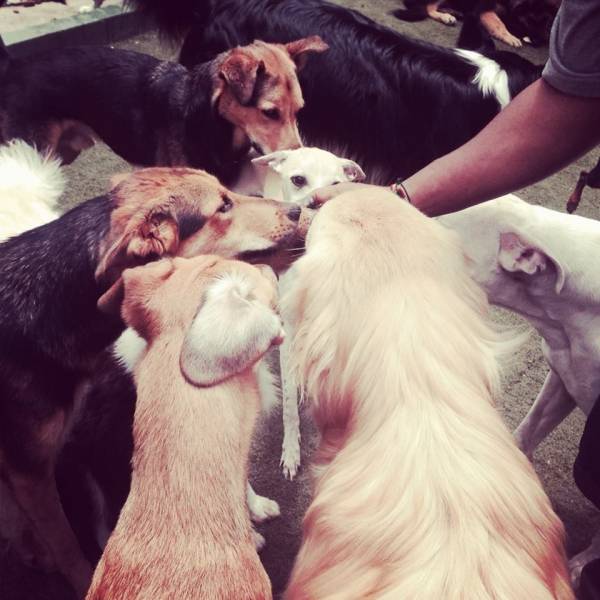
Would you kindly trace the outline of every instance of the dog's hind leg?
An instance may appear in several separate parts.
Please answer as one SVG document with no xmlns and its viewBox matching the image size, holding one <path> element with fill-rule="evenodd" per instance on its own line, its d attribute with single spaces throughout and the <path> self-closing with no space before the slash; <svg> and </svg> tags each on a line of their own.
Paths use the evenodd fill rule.
<svg viewBox="0 0 600 600">
<path fill-rule="evenodd" d="M 276 517 L 280 515 L 280 509 L 277 502 L 266 497 L 258 495 L 254 490 L 249 482 L 247 484 L 247 503 L 250 514 L 251 520 L 257 523 L 263 522 L 269 519 Z"/>
<path fill-rule="evenodd" d="M 284 342 L 280 347 L 280 369 L 282 385 L 283 440 L 282 447 L 281 464 L 284 476 L 292 481 L 297 473 L 301 461 L 300 446 L 300 423 L 298 405 L 298 391 L 294 380 L 289 376 L 288 367 L 290 363 L 290 336 L 286 335 Z"/>
<path fill-rule="evenodd" d="M 529 411 L 515 432 L 516 443 L 526 456 L 531 459 L 536 448 L 543 439 L 575 408 L 576 404 L 567 391 L 558 374 L 554 371 L 550 370 L 541 390 Z"/>
<path fill-rule="evenodd" d="M 15 466 L 14 461 L 4 461 L 4 474 L 17 503 L 30 522 L 39 538 L 46 544 L 58 569 L 63 573 L 75 590 L 79 597 L 84 597 L 91 580 L 92 572 L 91 566 L 84 558 L 78 543 L 63 510 L 56 485 L 54 469 L 56 457 L 62 445 L 66 419 L 64 410 L 58 410 L 36 425 L 35 429 L 30 425 L 27 431 L 22 431 L 28 459 L 26 464 Z"/>
<path fill-rule="evenodd" d="M 480 18 L 480 22 L 489 34 L 494 38 L 512 47 L 522 47 L 522 42 L 516 37 L 509 32 L 505 24 L 495 12 L 490 10 L 481 13 Z"/>
</svg>

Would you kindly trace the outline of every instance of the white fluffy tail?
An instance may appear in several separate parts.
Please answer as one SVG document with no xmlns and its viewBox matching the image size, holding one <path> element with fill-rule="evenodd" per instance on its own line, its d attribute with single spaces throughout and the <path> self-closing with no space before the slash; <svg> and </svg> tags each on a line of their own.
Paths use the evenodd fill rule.
<svg viewBox="0 0 600 600">
<path fill-rule="evenodd" d="M 46 223 L 58 217 L 57 201 L 65 189 L 65 179 L 60 167 L 60 163 L 49 156 L 42 155 L 22 140 L 15 140 L 0 148 L 0 241 Z"/>
</svg>

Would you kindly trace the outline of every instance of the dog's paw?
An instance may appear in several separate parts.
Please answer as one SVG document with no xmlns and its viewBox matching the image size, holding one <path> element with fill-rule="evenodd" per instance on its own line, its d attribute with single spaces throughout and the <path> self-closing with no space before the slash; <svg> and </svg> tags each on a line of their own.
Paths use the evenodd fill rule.
<svg viewBox="0 0 600 600">
<path fill-rule="evenodd" d="M 266 520 L 280 516 L 280 509 L 277 502 L 266 497 L 255 494 L 249 503 L 248 507 L 252 521 L 259 523 L 266 521 Z"/>
<path fill-rule="evenodd" d="M 252 529 L 252 536 L 253 542 L 257 552 L 260 552 L 264 547 L 266 543 L 266 541 L 264 537 L 258 532 L 256 530 Z"/>
<path fill-rule="evenodd" d="M 285 478 L 291 481 L 294 479 L 298 471 L 301 461 L 299 440 L 287 444 L 284 439 L 280 464 Z"/>
<path fill-rule="evenodd" d="M 449 26 L 453 26 L 456 25 L 457 19 L 453 15 L 446 13 L 440 13 L 440 16 L 438 17 L 439 21 L 440 22 L 444 24 Z"/>
<path fill-rule="evenodd" d="M 513 48 L 519 48 L 523 46 L 522 41 L 518 38 L 507 32 L 498 37 L 499 40 Z"/>
</svg>

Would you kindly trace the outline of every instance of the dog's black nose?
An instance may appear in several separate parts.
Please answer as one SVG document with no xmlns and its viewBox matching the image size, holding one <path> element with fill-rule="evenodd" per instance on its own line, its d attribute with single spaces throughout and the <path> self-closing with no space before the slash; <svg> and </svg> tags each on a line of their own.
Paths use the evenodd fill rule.
<svg viewBox="0 0 600 600">
<path fill-rule="evenodd" d="M 295 222 L 299 221 L 301 213 L 301 208 L 299 205 L 295 205 L 289 210 L 287 215 L 290 220 Z"/>
</svg>

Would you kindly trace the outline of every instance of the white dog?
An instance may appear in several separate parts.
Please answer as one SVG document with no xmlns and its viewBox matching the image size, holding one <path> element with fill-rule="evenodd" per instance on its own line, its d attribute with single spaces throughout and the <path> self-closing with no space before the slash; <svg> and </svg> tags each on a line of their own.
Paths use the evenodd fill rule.
<svg viewBox="0 0 600 600">
<path fill-rule="evenodd" d="M 465 251 L 470 260 L 473 277 L 486 289 L 490 302 L 518 312 L 533 325 L 543 338 L 542 351 L 550 367 L 545 383 L 529 412 L 514 434 L 521 449 L 530 457 L 539 443 L 577 406 L 588 416 L 600 394 L 600 281 L 596 267 L 596 257 L 600 256 L 600 222 L 575 215 L 569 215 L 524 202 L 514 195 L 509 195 L 440 218 L 441 222 L 461 234 Z M 572 577 L 577 582 L 582 566 L 593 557 L 600 555 L 600 536 L 596 537 L 592 547 L 571 560 Z"/>
<path fill-rule="evenodd" d="M 252 160 L 253 165 L 260 167 L 267 166 L 268 170 L 259 177 L 263 186 L 263 196 L 286 202 L 294 202 L 303 206 L 309 206 L 312 201 L 312 192 L 320 188 L 344 182 L 365 180 L 365 175 L 360 166 L 352 160 L 341 158 L 327 151 L 317 148 L 303 147 L 298 149 L 279 151 Z M 285 477 L 291 480 L 295 477 L 301 461 L 300 444 L 300 424 L 298 408 L 298 392 L 296 386 L 287 375 L 289 358 L 289 336 L 287 336 L 279 350 L 281 383 L 282 393 L 283 433 L 282 453 L 280 462 Z M 279 293 L 281 297 L 290 285 L 289 277 L 284 273 L 280 275 Z"/>
<path fill-rule="evenodd" d="M 0 242 L 28 230 L 46 223 L 58 217 L 57 202 L 64 190 L 65 180 L 58 161 L 42 156 L 32 147 L 21 140 L 15 140 L 0 148 Z"/>
<path fill-rule="evenodd" d="M 304 518 L 303 539 L 286 594 L 287 600 L 357 599 L 490 600 L 572 600 L 562 545 L 563 528 L 528 460 L 517 447 L 491 400 L 499 387 L 498 352 L 508 352 L 513 345 L 490 328 L 486 318 L 487 304 L 484 293 L 469 275 L 458 238 L 387 190 L 367 189 L 345 193 L 325 204 L 315 216 L 306 241 L 306 254 L 293 265 L 293 285 L 282 301 L 283 314 L 293 328 L 292 369 L 304 387 L 322 437 L 315 458 L 314 499 Z"/>
</svg>

